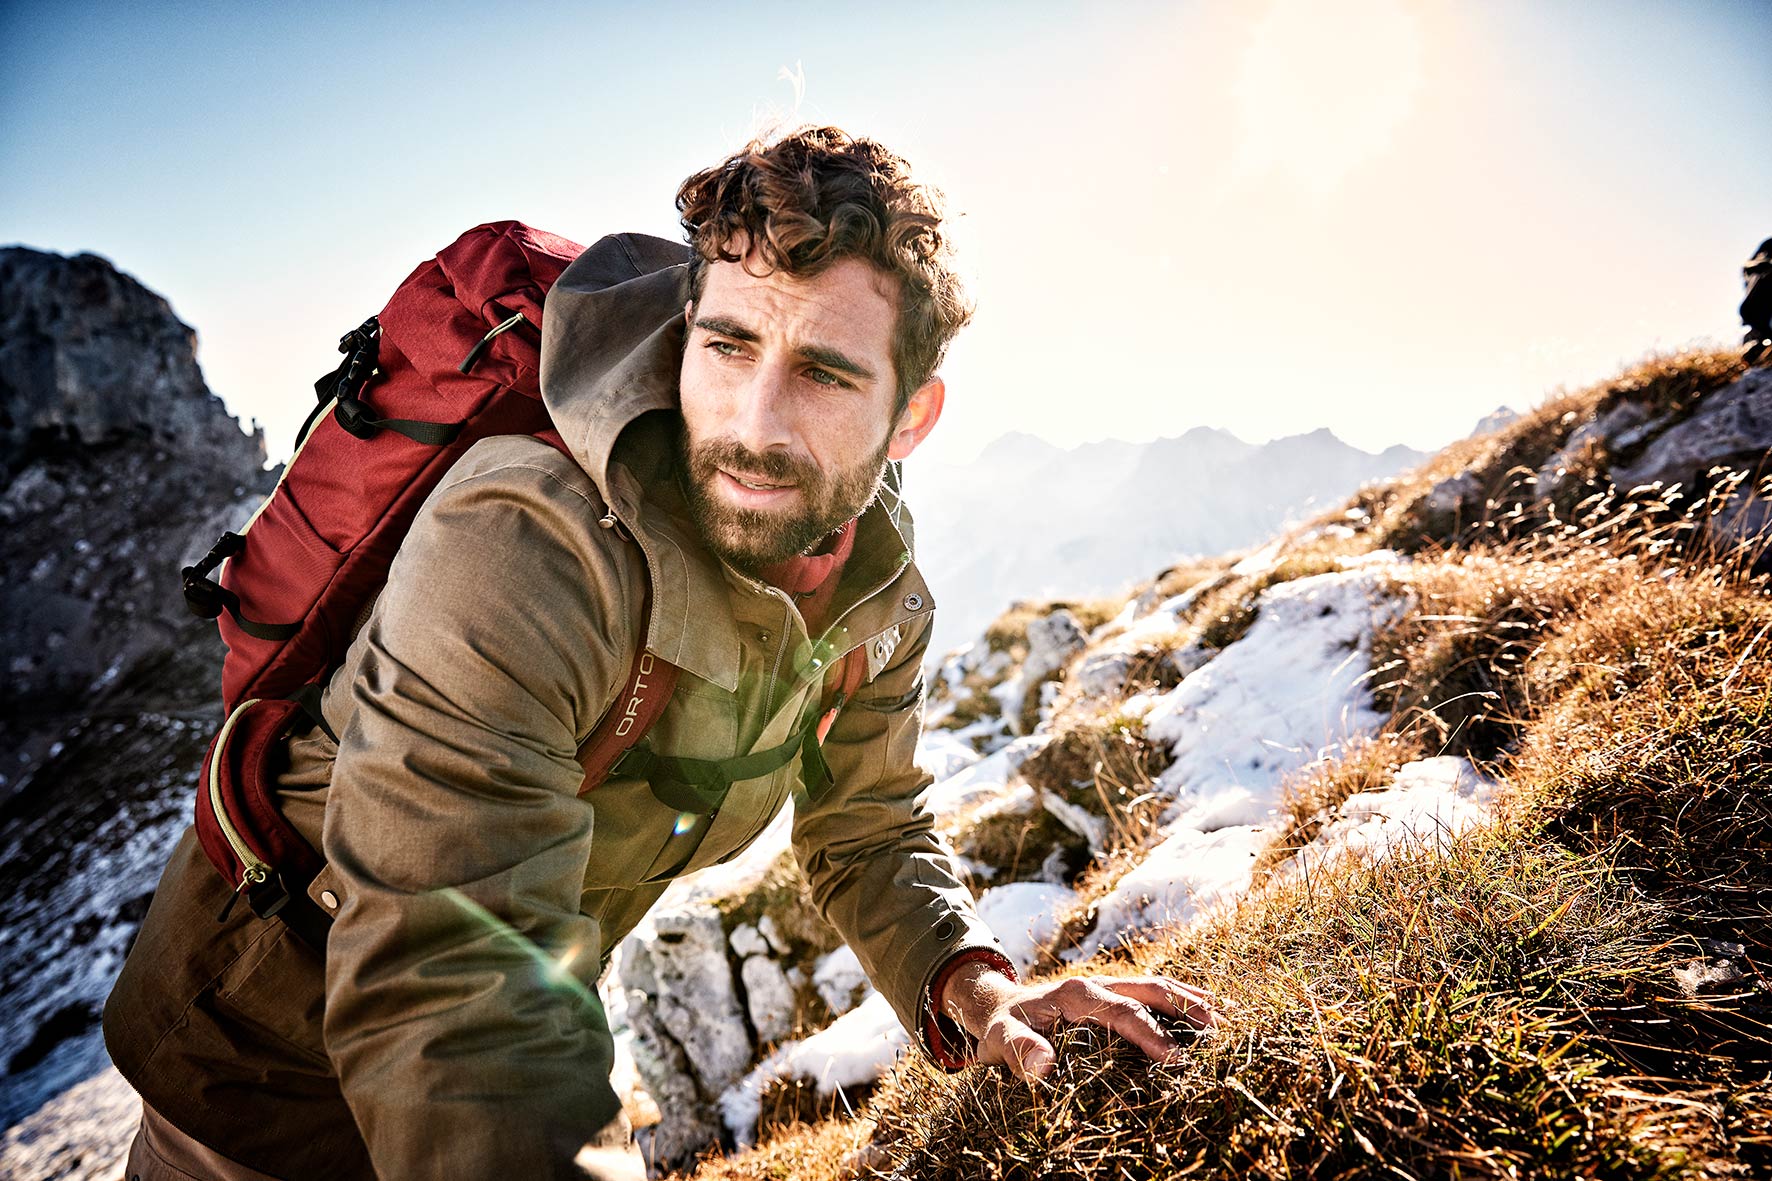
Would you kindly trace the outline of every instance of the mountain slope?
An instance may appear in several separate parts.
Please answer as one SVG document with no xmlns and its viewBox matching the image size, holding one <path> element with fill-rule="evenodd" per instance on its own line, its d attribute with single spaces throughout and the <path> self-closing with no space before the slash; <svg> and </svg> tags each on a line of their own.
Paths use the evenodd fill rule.
<svg viewBox="0 0 1772 1181">
<path fill-rule="evenodd" d="M 1224 1000 L 1224 1027 L 1161 1070 L 1085 1028 L 1060 1034 L 1061 1072 L 1033 1092 L 986 1069 L 943 1076 L 916 1055 L 811 903 L 786 851 L 786 816 L 731 865 L 675 883 L 601 984 L 620 1050 L 617 1083 L 654 1161 L 708 1178 L 1287 1176 L 1732 1176 L 1772 1169 L 1768 844 L 1772 842 L 1772 635 L 1763 486 L 1772 438 L 1772 373 L 1704 352 L 1657 359 L 1478 434 L 1235 552 L 1176 561 L 1165 521 L 1206 494 L 1272 501 L 1276 473 L 1333 442 L 1321 431 L 1257 448 L 1205 429 L 1147 450 L 1107 443 L 1065 454 L 1027 437 L 1007 441 L 993 459 L 1022 502 L 967 501 L 1008 536 L 1068 552 L 1052 522 L 1099 525 L 1111 511 L 1052 491 L 1060 468 L 1165 511 L 1120 538 L 1149 578 L 1117 603 L 1017 605 L 932 676 L 922 757 L 937 776 L 929 801 L 990 921 L 1026 975 L 1168 972 L 1209 987 Z M 254 501 L 252 462 L 192 464 L 174 441 L 131 430 L 100 440 L 38 432 L 0 497 L 29 546 L 8 554 L 18 587 L 39 585 L 97 621 L 84 666 L 9 651 L 37 686 L 20 775 L 3 807 L 9 1121 L 84 1077 L 0 1141 L 0 1174 L 109 1176 L 135 1116 L 127 1088 L 100 1067 L 91 1021 L 189 799 L 185 778 L 214 719 L 211 627 L 168 613 L 155 570 Z M 1099 562 L 1087 532 L 1071 537 L 1077 563 Z"/>
<path fill-rule="evenodd" d="M 1333 1176 L 1756 1176 L 1771 1168 L 1772 876 L 1772 596 L 1768 592 L 1772 371 L 1745 372 L 1729 353 L 1662 357 L 1449 448 L 1406 478 L 1379 482 L 1253 552 L 1175 565 L 1138 591 L 1110 621 L 1082 629 L 1065 609 L 1024 605 L 949 662 L 931 687 L 929 758 L 946 764 L 931 799 L 998 928 L 1035 974 L 1166 972 L 1212 989 L 1225 1021 L 1181 1063 L 1159 1069 L 1085 1027 L 1059 1035 L 1060 1070 L 1034 1091 L 988 1069 L 946 1076 L 912 1054 L 871 1084 L 850 1064 L 838 1080 L 805 1054 L 781 1060 L 760 1094 L 758 1146 L 702 1165 L 697 1178 Z M 1610 472 L 1662 471 L 1660 485 L 1619 488 Z M 838 1052 L 844 1017 L 819 1036 L 823 1055 Z M 845 1048 L 851 1062 L 869 1035 L 861 1018 Z"/>
<path fill-rule="evenodd" d="M 1110 440 L 1063 450 L 1026 435 L 1007 434 L 968 465 L 912 465 L 907 474 L 907 496 L 918 511 L 918 554 L 940 607 L 932 656 L 976 633 L 1012 599 L 1061 596 L 1085 598 L 1122 592 L 1157 563 L 1257 544 L 1280 526 L 1340 499 L 1364 482 L 1396 474 L 1427 458 L 1422 452 L 1395 445 L 1378 456 L 1350 447 L 1324 428 L 1255 446 L 1219 428 L 1195 427 L 1182 435 L 1140 445 Z"/>
<path fill-rule="evenodd" d="M 0 249 L 0 520 L 7 532 L 0 646 L 9 673 L 0 701 L 0 991 L 8 1001 L 0 1029 L 0 1123 L 9 1124 L 106 1063 L 96 1018 L 172 842 L 189 818 L 194 768 L 219 718 L 220 642 L 213 622 L 192 617 L 180 593 L 178 570 L 201 555 L 224 529 L 239 523 L 269 486 L 262 438 L 246 435 L 200 377 L 194 334 L 162 299 L 99 258 Z"/>
</svg>

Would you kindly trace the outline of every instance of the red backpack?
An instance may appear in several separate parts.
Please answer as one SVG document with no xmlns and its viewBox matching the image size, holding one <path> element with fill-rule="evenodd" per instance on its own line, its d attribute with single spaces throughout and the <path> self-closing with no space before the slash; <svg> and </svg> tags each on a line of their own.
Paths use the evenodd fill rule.
<svg viewBox="0 0 1772 1181">
<path fill-rule="evenodd" d="M 228 650 L 223 669 L 224 722 L 206 752 L 196 801 L 196 829 L 205 855 L 235 888 L 222 920 L 242 895 L 262 918 L 280 913 L 312 940 L 314 925 L 285 910 L 323 863 L 276 806 L 273 756 L 287 736 L 325 722 L 319 711 L 320 689 L 343 658 L 421 504 L 453 463 L 478 440 L 503 433 L 533 435 L 568 453 L 544 409 L 539 384 L 540 325 L 545 294 L 583 247 L 509 220 L 478 226 L 419 267 L 399 286 L 383 311 L 343 337 L 340 367 L 316 383 L 318 402 L 276 487 L 240 533 L 225 533 L 202 561 L 182 571 L 184 593 L 193 613 L 217 620 Z M 586 773 L 581 795 L 601 783 L 625 757 L 637 773 L 669 766 L 672 799 L 706 812 L 731 783 L 805 758 L 809 789 L 829 778 L 816 748 L 840 705 L 865 679 L 866 663 L 857 651 L 832 669 L 819 717 L 781 748 L 721 763 L 657 758 L 638 745 L 670 700 L 680 670 L 647 651 L 643 632 L 625 688 L 578 752 Z M 643 235 L 621 235 L 636 276 L 684 261 L 685 247 Z M 209 576 L 225 561 L 219 583 Z M 304 917 L 319 909 L 297 904 Z"/>
</svg>

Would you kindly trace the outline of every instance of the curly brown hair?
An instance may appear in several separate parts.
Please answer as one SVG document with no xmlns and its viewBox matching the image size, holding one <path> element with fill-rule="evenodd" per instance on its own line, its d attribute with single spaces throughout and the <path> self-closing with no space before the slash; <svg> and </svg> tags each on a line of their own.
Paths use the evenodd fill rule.
<svg viewBox="0 0 1772 1181">
<path fill-rule="evenodd" d="M 689 176 L 680 187 L 675 201 L 691 247 L 691 296 L 699 301 L 709 261 L 741 262 L 732 245 L 739 235 L 756 250 L 766 268 L 811 277 L 841 258 L 858 257 L 898 281 L 899 297 L 892 353 L 897 379 L 897 411 L 902 411 L 912 393 L 934 375 L 954 335 L 971 319 L 972 307 L 951 264 L 952 246 L 942 231 L 945 199 L 938 189 L 912 180 L 908 163 L 880 144 L 833 127 L 804 128 L 772 141 L 757 138 L 723 162 Z"/>
</svg>

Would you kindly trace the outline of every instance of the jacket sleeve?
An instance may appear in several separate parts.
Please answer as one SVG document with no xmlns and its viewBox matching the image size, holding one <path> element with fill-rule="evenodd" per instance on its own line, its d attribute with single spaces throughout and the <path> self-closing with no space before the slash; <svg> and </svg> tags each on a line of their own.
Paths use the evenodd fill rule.
<svg viewBox="0 0 1772 1181">
<path fill-rule="evenodd" d="M 430 496 L 403 543 L 371 620 L 329 791 L 322 844 L 343 898 L 326 949 L 325 1045 L 380 1176 L 578 1176 L 573 1155 L 620 1120 L 620 1105 L 608 1082 L 614 1045 L 593 984 L 602 952 L 597 923 L 578 912 L 594 821 L 589 801 L 578 798 L 577 738 L 596 722 L 625 672 L 638 619 L 628 554 L 584 542 L 595 496 L 542 460 L 475 464 L 471 452 Z"/>
<path fill-rule="evenodd" d="M 928 615 L 894 655 L 894 661 L 838 713 L 822 748 L 835 782 L 819 799 L 797 805 L 793 841 L 816 905 L 852 947 L 875 987 L 886 996 L 903 1024 L 939 1062 L 945 1055 L 931 1042 L 927 994 L 936 974 L 953 955 L 982 948 L 1003 955 L 999 943 L 978 917 L 949 850 L 934 831 L 933 818 L 920 803 L 933 778 L 914 763 L 923 710 L 922 663 L 931 627 Z"/>
</svg>

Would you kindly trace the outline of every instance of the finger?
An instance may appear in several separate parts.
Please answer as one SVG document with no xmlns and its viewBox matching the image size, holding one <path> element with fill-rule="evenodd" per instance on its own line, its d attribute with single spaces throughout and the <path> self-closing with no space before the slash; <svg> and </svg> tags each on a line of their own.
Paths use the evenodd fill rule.
<svg viewBox="0 0 1772 1181">
<path fill-rule="evenodd" d="M 1019 1078 L 1027 1082 L 1032 1082 L 1050 1073 L 1056 1063 L 1056 1054 L 1050 1042 L 1030 1027 L 1012 1015 L 1006 1014 L 992 1024 L 979 1048 L 979 1060 L 987 1064 L 1006 1065 Z"/>
<path fill-rule="evenodd" d="M 1214 998 L 1200 990 L 1163 978 L 1105 980 L 1106 987 L 1118 995 L 1134 1000 L 1146 1006 L 1176 1016 L 1200 1030 L 1223 1024 Z"/>
<path fill-rule="evenodd" d="M 1149 1008 L 1135 1000 L 1117 998 L 1098 1002 L 1091 1011 L 1080 1013 L 1073 1019 L 1098 1024 L 1115 1032 L 1138 1047 L 1146 1056 L 1155 1061 L 1170 1061 L 1180 1054 L 1182 1048 L 1162 1027 Z"/>
</svg>

